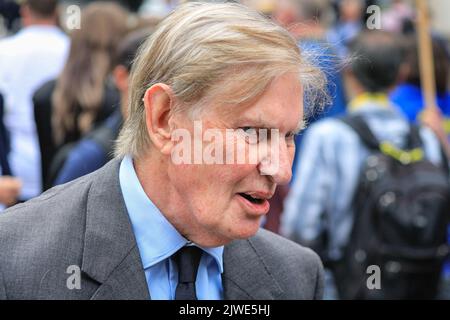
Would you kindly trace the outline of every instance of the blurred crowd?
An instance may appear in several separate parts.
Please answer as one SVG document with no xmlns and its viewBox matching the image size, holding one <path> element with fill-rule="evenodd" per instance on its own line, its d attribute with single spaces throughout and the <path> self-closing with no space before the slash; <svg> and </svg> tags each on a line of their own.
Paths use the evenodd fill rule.
<svg viewBox="0 0 450 320">
<path fill-rule="evenodd" d="M 297 40 L 305 59 L 310 59 L 326 74 L 327 82 L 324 107 L 313 106 L 305 100 L 306 130 L 296 137 L 296 153 L 291 184 L 279 187 L 271 202 L 271 209 L 264 222 L 264 227 L 314 249 L 320 254 L 327 270 L 325 298 L 367 298 L 361 294 L 346 294 L 352 290 L 339 283 L 343 279 L 339 269 L 355 231 L 355 196 L 361 192 L 360 173 L 371 153 L 366 140 L 389 141 L 384 153 L 403 159 L 405 146 L 423 149 L 423 158 L 436 167 L 443 168 L 442 175 L 448 180 L 448 163 L 450 127 L 449 57 L 448 40 L 443 34 L 432 33 L 437 108 L 427 108 L 423 101 L 416 30 L 416 12 L 412 1 L 386 0 L 241 0 L 244 5 L 251 6 L 288 30 Z M 114 145 L 123 120 L 127 115 L 129 77 L 134 57 L 141 43 L 152 34 L 154 28 L 181 0 L 64 1 L 46 0 L 0 0 L 0 210 L 35 197 L 51 187 L 68 182 L 98 169 L 111 159 Z M 450 298 L 450 265 L 438 264 L 428 276 L 417 283 L 419 294 L 410 297 L 431 297 Z M 66 9 L 73 4 L 81 7 L 80 27 L 71 29 L 67 21 L 74 18 Z M 380 9 L 380 30 L 369 30 L 368 21 L 376 17 L 366 9 L 374 4 Z M 437 224 L 430 225 L 433 234 L 447 236 L 447 220 L 439 218 Z M 408 137 L 416 125 L 421 143 L 418 147 Z M 437 216 L 450 207 L 430 208 Z M 406 285 L 399 280 L 398 286 Z"/>
</svg>

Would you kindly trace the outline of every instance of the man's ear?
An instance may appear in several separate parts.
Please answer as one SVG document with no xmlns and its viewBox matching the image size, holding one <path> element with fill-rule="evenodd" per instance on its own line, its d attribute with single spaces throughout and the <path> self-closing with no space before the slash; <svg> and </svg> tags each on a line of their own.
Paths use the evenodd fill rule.
<svg viewBox="0 0 450 320">
<path fill-rule="evenodd" d="M 159 83 L 152 86 L 145 92 L 144 99 L 145 114 L 146 120 L 147 132 L 155 148 L 164 154 L 170 154 L 172 145 L 171 138 L 171 132 L 169 124 L 170 112 L 175 102 L 173 93 L 170 87 L 165 84 Z"/>
<path fill-rule="evenodd" d="M 126 67 L 121 65 L 117 65 L 113 70 L 113 74 L 114 80 L 116 86 L 119 90 L 122 93 L 126 92 L 128 88 L 128 83 L 129 73 Z"/>
</svg>

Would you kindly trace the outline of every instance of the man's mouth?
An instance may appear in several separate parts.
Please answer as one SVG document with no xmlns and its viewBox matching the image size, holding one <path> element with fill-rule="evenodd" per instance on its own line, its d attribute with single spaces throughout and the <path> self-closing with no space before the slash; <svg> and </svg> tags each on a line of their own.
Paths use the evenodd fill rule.
<svg viewBox="0 0 450 320">
<path fill-rule="evenodd" d="M 249 194 L 245 193 L 239 193 L 240 196 L 243 197 L 249 201 L 255 204 L 262 204 L 265 199 L 263 198 L 254 197 Z"/>
<path fill-rule="evenodd" d="M 242 204 L 247 212 L 257 215 L 263 215 L 267 213 L 270 209 L 270 205 L 268 201 L 272 195 L 271 193 L 261 192 L 248 192 L 246 193 L 239 193 L 237 194 L 240 199 Z"/>
</svg>

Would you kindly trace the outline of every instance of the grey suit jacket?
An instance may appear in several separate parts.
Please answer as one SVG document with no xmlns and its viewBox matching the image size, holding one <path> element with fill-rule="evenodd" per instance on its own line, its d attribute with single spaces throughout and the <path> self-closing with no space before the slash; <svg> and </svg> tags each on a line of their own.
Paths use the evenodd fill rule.
<svg viewBox="0 0 450 320">
<path fill-rule="evenodd" d="M 150 299 L 149 293 L 141 260 L 120 188 L 118 175 L 120 160 L 115 159 L 96 172 L 64 185 L 53 188 L 39 197 L 10 209 L 0 216 L 0 299 Z M 311 299 L 322 298 L 322 264 L 315 253 L 268 231 L 261 230 L 253 237 L 246 240 L 237 240 L 224 247 L 224 271 L 222 278 L 225 299 Z M 81 281 L 74 280 L 79 273 Z"/>
</svg>

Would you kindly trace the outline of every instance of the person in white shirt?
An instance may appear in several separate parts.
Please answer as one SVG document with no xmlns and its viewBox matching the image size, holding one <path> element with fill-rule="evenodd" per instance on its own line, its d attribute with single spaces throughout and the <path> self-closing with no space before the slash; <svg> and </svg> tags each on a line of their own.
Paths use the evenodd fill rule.
<svg viewBox="0 0 450 320">
<path fill-rule="evenodd" d="M 5 108 L 4 123 L 10 135 L 11 143 L 11 150 L 9 154 L 9 161 L 13 175 L 21 179 L 23 186 L 19 199 L 26 200 L 38 195 L 42 191 L 40 154 L 33 113 L 32 94 L 45 82 L 56 77 L 61 71 L 67 57 L 69 45 L 69 39 L 57 26 L 58 0 L 25 0 L 21 7 L 21 13 L 23 29 L 13 36 L 0 40 L 0 92 L 3 96 L 5 101 Z"/>
</svg>

